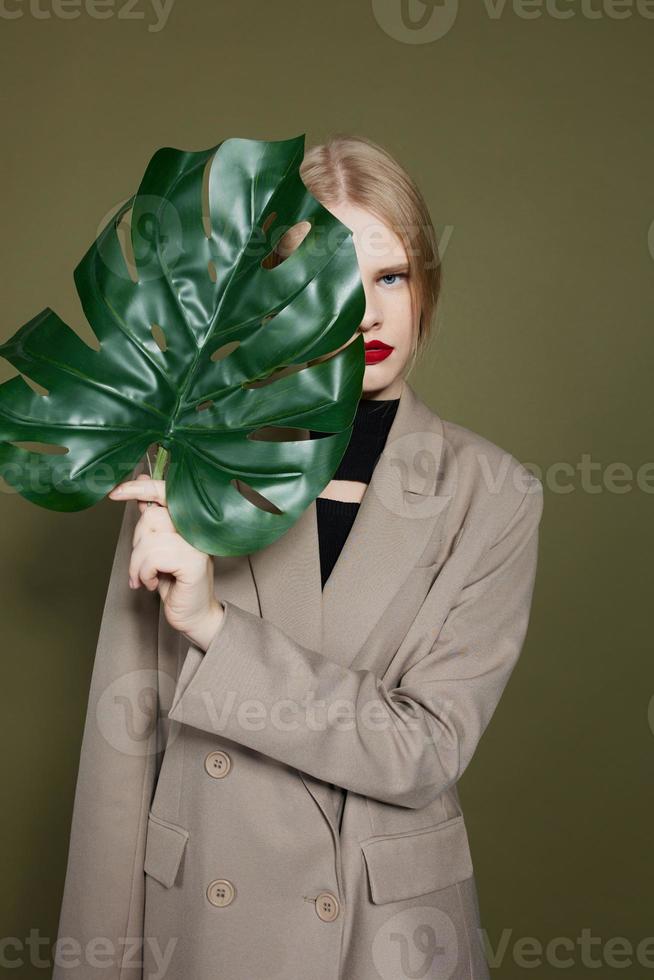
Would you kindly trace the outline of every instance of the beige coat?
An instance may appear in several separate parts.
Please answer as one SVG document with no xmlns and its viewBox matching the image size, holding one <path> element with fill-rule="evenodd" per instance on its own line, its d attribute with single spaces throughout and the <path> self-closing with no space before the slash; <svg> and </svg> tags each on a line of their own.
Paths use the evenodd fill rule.
<svg viewBox="0 0 654 980">
<path fill-rule="evenodd" d="M 395 420 L 345 546 L 321 594 L 315 502 L 275 544 L 247 557 L 215 558 L 216 594 L 226 605 L 226 617 L 205 654 L 167 624 L 156 592 L 129 589 L 127 571 L 138 504 L 128 501 L 118 541 L 94 664 L 80 759 L 54 980 L 155 980 L 399 980 L 419 978 L 487 978 L 471 853 L 456 783 L 470 762 L 519 656 L 527 629 L 536 569 L 543 486 L 514 457 L 480 436 L 433 413 L 405 381 Z"/>
</svg>

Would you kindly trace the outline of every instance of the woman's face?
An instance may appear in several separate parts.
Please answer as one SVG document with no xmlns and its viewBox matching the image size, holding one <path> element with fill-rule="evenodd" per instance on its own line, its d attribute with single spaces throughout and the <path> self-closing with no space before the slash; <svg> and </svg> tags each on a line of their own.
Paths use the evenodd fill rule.
<svg viewBox="0 0 654 980">
<path fill-rule="evenodd" d="M 366 299 L 366 309 L 362 320 L 350 343 L 361 333 L 366 347 L 366 363 L 363 385 L 363 397 L 386 399 L 399 397 L 403 386 L 402 373 L 411 356 L 418 326 L 412 310 L 408 273 L 408 261 L 404 245 L 390 227 L 383 223 L 374 215 L 348 202 L 327 208 L 334 216 L 351 230 Z M 388 345 L 390 351 L 383 348 L 375 353 L 374 345 Z"/>
</svg>

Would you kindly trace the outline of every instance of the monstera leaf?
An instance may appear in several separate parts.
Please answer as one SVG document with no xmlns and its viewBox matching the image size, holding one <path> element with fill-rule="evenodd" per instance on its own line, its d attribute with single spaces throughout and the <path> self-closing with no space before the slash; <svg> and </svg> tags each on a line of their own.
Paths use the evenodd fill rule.
<svg viewBox="0 0 654 980">
<path fill-rule="evenodd" d="M 38 392 L 19 374 L 0 385 L 0 473 L 24 498 L 55 511 L 79 511 L 97 502 L 130 473 L 152 444 L 158 444 L 156 477 L 164 460 L 168 508 L 178 532 L 197 548 L 214 555 L 242 555 L 266 546 L 284 533 L 331 479 L 347 447 L 365 370 L 363 337 L 352 338 L 364 313 L 365 299 L 350 230 L 314 199 L 300 178 L 305 136 L 281 141 L 230 139 L 199 153 L 162 147 L 151 159 L 138 190 L 107 224 L 73 273 L 82 307 L 99 343 L 94 350 L 47 307 L 0 346 L 0 354 L 46 391 Z M 309 230 L 299 246 L 280 262 L 275 249 L 284 233 L 302 221 Z M 292 429 L 309 429 L 328 434 L 313 440 Z M 118 233 L 131 214 L 130 231 L 124 243 Z M 19 445 L 20 441 L 42 443 L 37 450 Z"/>
</svg>

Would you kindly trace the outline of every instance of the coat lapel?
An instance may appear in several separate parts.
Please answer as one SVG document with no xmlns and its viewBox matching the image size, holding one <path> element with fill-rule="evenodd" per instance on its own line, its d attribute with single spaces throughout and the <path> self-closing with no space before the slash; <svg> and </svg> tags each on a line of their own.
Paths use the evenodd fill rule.
<svg viewBox="0 0 654 980">
<path fill-rule="evenodd" d="M 316 505 L 314 500 L 292 527 L 271 545 L 249 556 L 262 617 L 273 622 L 299 643 L 349 667 L 364 648 L 366 640 L 425 549 L 450 498 L 436 495 L 442 459 L 443 429 L 441 419 L 422 402 L 405 380 L 400 399 L 385 445 L 344 546 L 322 591 Z M 301 777 L 328 820 L 337 838 L 336 809 L 341 790 L 302 772 Z"/>
<path fill-rule="evenodd" d="M 367 639 L 427 546 L 439 518 L 449 499 L 435 496 L 442 451 L 442 424 L 439 418 L 426 407 L 405 380 L 396 414 L 382 452 L 363 497 L 354 523 L 322 593 L 322 653 L 348 668 L 364 648 Z"/>
<path fill-rule="evenodd" d="M 321 643 L 321 581 L 317 529 L 316 505 L 314 500 L 287 532 L 267 547 L 251 554 L 249 559 L 258 597 L 262 617 L 271 621 L 297 642 L 314 650 L 319 650 Z"/>
</svg>

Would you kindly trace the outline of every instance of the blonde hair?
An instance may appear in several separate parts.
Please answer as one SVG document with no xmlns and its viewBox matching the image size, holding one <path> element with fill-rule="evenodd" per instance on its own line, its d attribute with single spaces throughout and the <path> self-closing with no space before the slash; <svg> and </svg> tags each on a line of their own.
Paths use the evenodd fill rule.
<svg viewBox="0 0 654 980">
<path fill-rule="evenodd" d="M 415 320 L 419 310 L 418 326 L 414 340 L 412 355 L 404 374 L 409 373 L 429 340 L 441 288 L 441 264 L 436 236 L 429 210 L 417 186 L 405 170 L 383 147 L 364 137 L 336 133 L 324 143 L 311 147 L 306 153 L 299 172 L 303 182 L 312 195 L 326 208 L 345 202 L 369 211 L 396 234 L 405 248 L 409 265 L 409 283 Z"/>
</svg>

